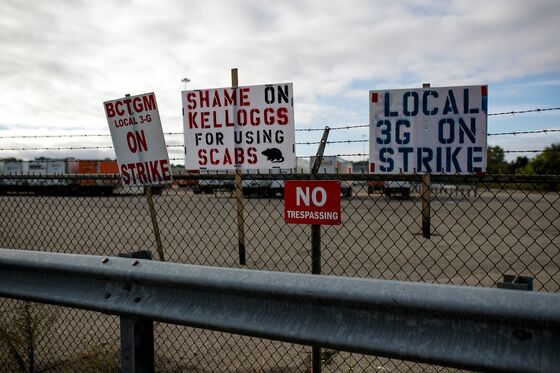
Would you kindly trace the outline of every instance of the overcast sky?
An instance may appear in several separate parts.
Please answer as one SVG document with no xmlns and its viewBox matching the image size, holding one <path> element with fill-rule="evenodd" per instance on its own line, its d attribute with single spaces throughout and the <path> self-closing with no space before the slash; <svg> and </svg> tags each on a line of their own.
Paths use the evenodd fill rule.
<svg viewBox="0 0 560 373">
<path fill-rule="evenodd" d="M 184 87 L 181 78 L 189 77 L 188 89 L 223 87 L 230 85 L 230 69 L 237 66 L 241 85 L 294 82 L 296 128 L 367 124 L 368 120 L 368 90 L 419 87 L 427 81 L 434 86 L 489 84 L 489 113 L 560 106 L 560 0 L 448 1 L 427 0 L 409 1 L 152 1 L 47 1 L 1 0 L 0 7 L 0 148 L 92 146 L 111 146 L 110 137 L 31 139 L 5 137 L 20 135 L 109 134 L 102 102 L 133 94 L 156 92 L 164 132 L 182 132 L 180 92 Z M 537 113 L 488 117 L 488 133 L 547 129 L 560 129 L 560 110 Z M 488 145 L 499 145 L 508 150 L 541 149 L 554 142 L 560 142 L 560 133 L 489 137 Z M 45 155 L 53 157 L 114 158 L 113 149 L 104 150 L 28 151 L 0 150 L 0 158 L 14 156 L 25 159 Z M 361 143 L 327 145 L 326 154 L 363 153 L 367 146 Z M 331 132 L 331 140 L 367 140 L 367 128 Z M 320 132 L 296 132 L 296 142 L 319 140 Z M 300 156 L 314 154 L 315 146 L 299 145 L 295 153 Z M 167 144 L 183 144 L 181 135 L 168 135 Z M 170 157 L 182 157 L 180 148 L 170 148 Z"/>
</svg>

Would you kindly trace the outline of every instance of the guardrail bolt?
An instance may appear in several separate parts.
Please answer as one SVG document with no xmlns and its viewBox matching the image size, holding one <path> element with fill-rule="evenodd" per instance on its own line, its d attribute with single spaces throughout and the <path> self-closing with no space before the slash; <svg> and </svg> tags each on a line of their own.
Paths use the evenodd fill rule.
<svg viewBox="0 0 560 373">
<path fill-rule="evenodd" d="M 103 264 L 107 263 L 109 260 L 108 258 L 104 258 L 102 261 Z"/>
</svg>

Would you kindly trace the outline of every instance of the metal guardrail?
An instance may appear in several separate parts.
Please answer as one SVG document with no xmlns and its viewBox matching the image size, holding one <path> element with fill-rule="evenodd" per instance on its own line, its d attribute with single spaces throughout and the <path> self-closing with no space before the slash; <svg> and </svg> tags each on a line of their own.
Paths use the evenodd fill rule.
<svg viewBox="0 0 560 373">
<path fill-rule="evenodd" d="M 0 296 L 85 309 L 120 315 L 302 344 L 315 345 L 342 350 L 468 369 L 519 372 L 554 372 L 560 365 L 560 295 L 556 294 L 352 278 L 233 269 L 166 263 L 129 258 L 90 256 L 1 249 L 0 254 Z"/>
</svg>

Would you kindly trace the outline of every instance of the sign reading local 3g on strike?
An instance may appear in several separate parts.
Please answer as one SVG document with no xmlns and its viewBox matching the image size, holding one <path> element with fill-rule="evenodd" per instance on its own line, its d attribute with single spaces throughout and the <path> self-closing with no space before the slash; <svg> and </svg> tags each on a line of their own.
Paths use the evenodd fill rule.
<svg viewBox="0 0 560 373">
<path fill-rule="evenodd" d="M 487 122 L 487 86 L 470 86 L 384 90 L 370 91 L 370 172 L 377 174 L 409 174 L 418 173 L 469 174 L 486 172 Z"/>
<path fill-rule="evenodd" d="M 295 146 L 293 96 L 293 83 L 264 85 L 182 91 L 185 155 L 185 169 L 213 170 L 295 168 Z"/>
<path fill-rule="evenodd" d="M 111 101 L 104 102 L 105 110 L 123 184 L 131 186 L 150 185 L 157 185 L 172 181 L 168 155 L 154 93 L 141 94 L 143 95 L 126 97 Z"/>
</svg>

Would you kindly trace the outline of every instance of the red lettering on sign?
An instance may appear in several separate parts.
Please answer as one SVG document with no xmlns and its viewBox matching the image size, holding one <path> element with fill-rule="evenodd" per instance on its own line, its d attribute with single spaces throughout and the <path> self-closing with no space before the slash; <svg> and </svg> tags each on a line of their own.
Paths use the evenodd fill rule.
<svg viewBox="0 0 560 373">
<path fill-rule="evenodd" d="M 260 113 L 259 109 L 258 109 L 255 108 L 250 110 L 250 121 L 251 125 L 256 126 L 258 126 L 260 123 L 260 119 L 259 115 Z"/>
<path fill-rule="evenodd" d="M 250 91 L 250 87 L 242 87 L 240 88 L 228 88 L 212 90 L 205 90 L 191 91 L 187 92 L 186 97 L 187 108 L 190 110 L 194 110 L 204 108 L 216 108 L 232 106 L 252 106 L 249 97 Z"/>
<path fill-rule="evenodd" d="M 128 98 L 122 101 L 124 102 L 122 103 L 126 104 L 127 110 L 127 111 L 129 115 L 133 113 L 132 108 L 131 110 L 131 105 L 132 99 L 130 98 Z"/>
<path fill-rule="evenodd" d="M 220 128 L 222 127 L 222 123 L 219 122 L 217 118 L 217 113 L 218 112 L 214 111 L 212 113 L 212 123 L 214 128 Z"/>
<path fill-rule="evenodd" d="M 237 125 L 241 126 L 245 126 L 247 123 L 247 114 L 246 110 L 242 109 L 237 111 Z"/>
<path fill-rule="evenodd" d="M 105 107 L 106 115 L 109 119 L 110 118 L 116 115 L 114 108 L 114 107 L 113 103 L 109 102 L 107 102 L 106 104 L 105 102 Z"/>
<path fill-rule="evenodd" d="M 157 160 L 144 162 L 136 162 L 120 165 L 120 170 L 124 184 L 131 185 L 149 183 L 161 183 L 172 179 L 169 167 L 168 159 Z"/>
<path fill-rule="evenodd" d="M 217 149 L 210 149 L 210 163 L 213 165 L 218 165 L 220 162 L 218 158 L 216 158 L 219 152 L 219 150 Z M 227 148 L 226 151 L 227 153 Z"/>
<path fill-rule="evenodd" d="M 236 97 L 236 91 L 237 91 L 234 87 L 231 91 L 231 95 L 228 89 L 224 89 L 223 91 L 224 97 L 224 105 L 227 106 L 236 105 L 237 102 Z"/>
<path fill-rule="evenodd" d="M 284 107 L 276 109 L 268 107 L 261 112 L 259 108 L 247 109 L 240 108 L 234 111 L 227 109 L 223 111 L 224 119 L 224 123 L 219 119 L 220 111 L 194 111 L 188 110 L 188 125 L 189 129 L 206 129 L 215 128 L 232 127 L 236 125 L 243 127 L 249 125 L 256 127 L 263 123 L 267 125 L 287 125 L 289 121 L 288 113 L 288 109 Z"/>
<path fill-rule="evenodd" d="M 244 150 L 241 148 L 236 148 L 234 149 L 235 157 L 235 164 L 240 165 L 242 165 L 244 162 Z"/>
<path fill-rule="evenodd" d="M 250 90 L 250 88 L 246 87 L 240 89 L 240 98 L 239 102 L 240 106 L 250 106 L 250 103 L 248 99 L 248 94 Z"/>
<path fill-rule="evenodd" d="M 230 113 L 232 113 L 232 111 L 231 110 L 227 110 L 226 112 L 225 110 L 225 115 L 226 127 L 233 127 L 235 125 L 234 120 L 230 117 Z M 233 118 L 233 115 L 232 116 Z"/>
<path fill-rule="evenodd" d="M 198 91 L 199 93 L 200 106 L 203 107 L 208 107 L 209 105 L 209 91 L 205 90 L 200 90 L 202 91 Z"/>
<path fill-rule="evenodd" d="M 216 91 L 215 89 L 214 96 L 212 104 L 212 107 L 221 107 L 221 103 L 220 96 L 217 89 Z"/>
<path fill-rule="evenodd" d="M 270 125 L 274 124 L 274 109 L 270 108 L 266 108 L 264 111 L 264 121 L 266 125 Z"/>
<path fill-rule="evenodd" d="M 209 120 L 209 114 L 211 114 L 207 111 L 201 113 L 201 128 L 210 128 L 210 125 L 208 124 Z"/>
<path fill-rule="evenodd" d="M 257 152 L 256 148 L 252 147 L 249 147 L 247 151 L 247 154 L 248 164 L 256 164 L 257 162 Z"/>
<path fill-rule="evenodd" d="M 161 159 L 159 162 L 162 176 L 164 181 L 165 180 L 168 181 L 172 179 L 172 177 L 169 168 L 169 164 L 167 159 Z"/>
<path fill-rule="evenodd" d="M 148 151 L 146 137 L 143 129 L 139 131 L 131 131 L 126 134 L 127 139 L 127 143 L 130 151 L 133 153 Z"/>
<path fill-rule="evenodd" d="M 128 168 L 131 174 L 132 178 L 132 180 L 130 184 L 136 184 L 136 174 L 135 170 L 136 168 L 136 164 L 134 163 L 130 163 L 126 165 Z"/>
<path fill-rule="evenodd" d="M 196 107 L 196 103 L 195 99 L 196 95 L 194 92 L 188 92 L 186 96 L 187 96 L 187 104 L 188 102 L 187 108 L 191 110 L 195 109 Z"/>
<path fill-rule="evenodd" d="M 156 102 L 155 99 L 155 95 L 151 94 L 150 95 L 144 96 L 142 97 L 143 105 L 143 111 L 146 111 L 157 110 Z"/>
<path fill-rule="evenodd" d="M 282 107 L 278 109 L 277 113 L 278 119 L 277 123 L 280 125 L 287 125 L 289 120 L 288 115 L 288 109 L 284 107 Z"/>
<path fill-rule="evenodd" d="M 129 185 L 130 183 L 130 176 L 128 173 L 128 169 L 126 165 L 124 164 L 122 165 L 121 166 L 121 174 L 123 181 L 126 185 Z"/>
<path fill-rule="evenodd" d="M 224 152 L 224 156 L 223 163 L 225 165 L 231 165 L 232 163 L 232 159 L 229 150 L 226 148 Z"/>
<path fill-rule="evenodd" d="M 199 128 L 198 124 L 196 122 L 198 114 L 198 112 L 195 112 L 189 111 L 188 115 L 189 117 L 189 128 Z"/>
<path fill-rule="evenodd" d="M 208 162 L 208 160 L 206 154 L 207 154 L 206 149 L 199 149 L 198 153 L 198 157 L 199 161 L 198 162 L 200 166 L 206 166 Z"/>
<path fill-rule="evenodd" d="M 148 181 L 145 174 L 144 164 L 140 162 L 137 162 L 136 164 L 136 168 L 138 176 L 138 181 L 141 183 L 147 183 Z"/>
<path fill-rule="evenodd" d="M 221 150 L 216 148 L 206 149 L 199 149 L 197 153 L 198 157 L 198 164 L 203 167 L 209 164 L 216 166 L 217 165 L 233 165 L 256 164 L 258 160 L 258 153 L 256 147 L 249 147 L 246 149 L 237 147 L 232 150 L 228 148 Z"/>
<path fill-rule="evenodd" d="M 116 101 L 115 105 L 115 109 L 118 115 L 123 116 L 125 113 L 123 109 L 122 108 L 123 103 L 120 101 Z"/>
<path fill-rule="evenodd" d="M 154 94 L 148 94 L 146 95 L 133 97 L 133 98 L 128 97 L 122 100 L 116 100 L 112 102 L 105 102 L 105 108 L 106 114 L 109 119 L 117 115 L 121 116 L 128 115 L 132 115 L 146 111 L 157 110 L 157 107 Z"/>
</svg>

